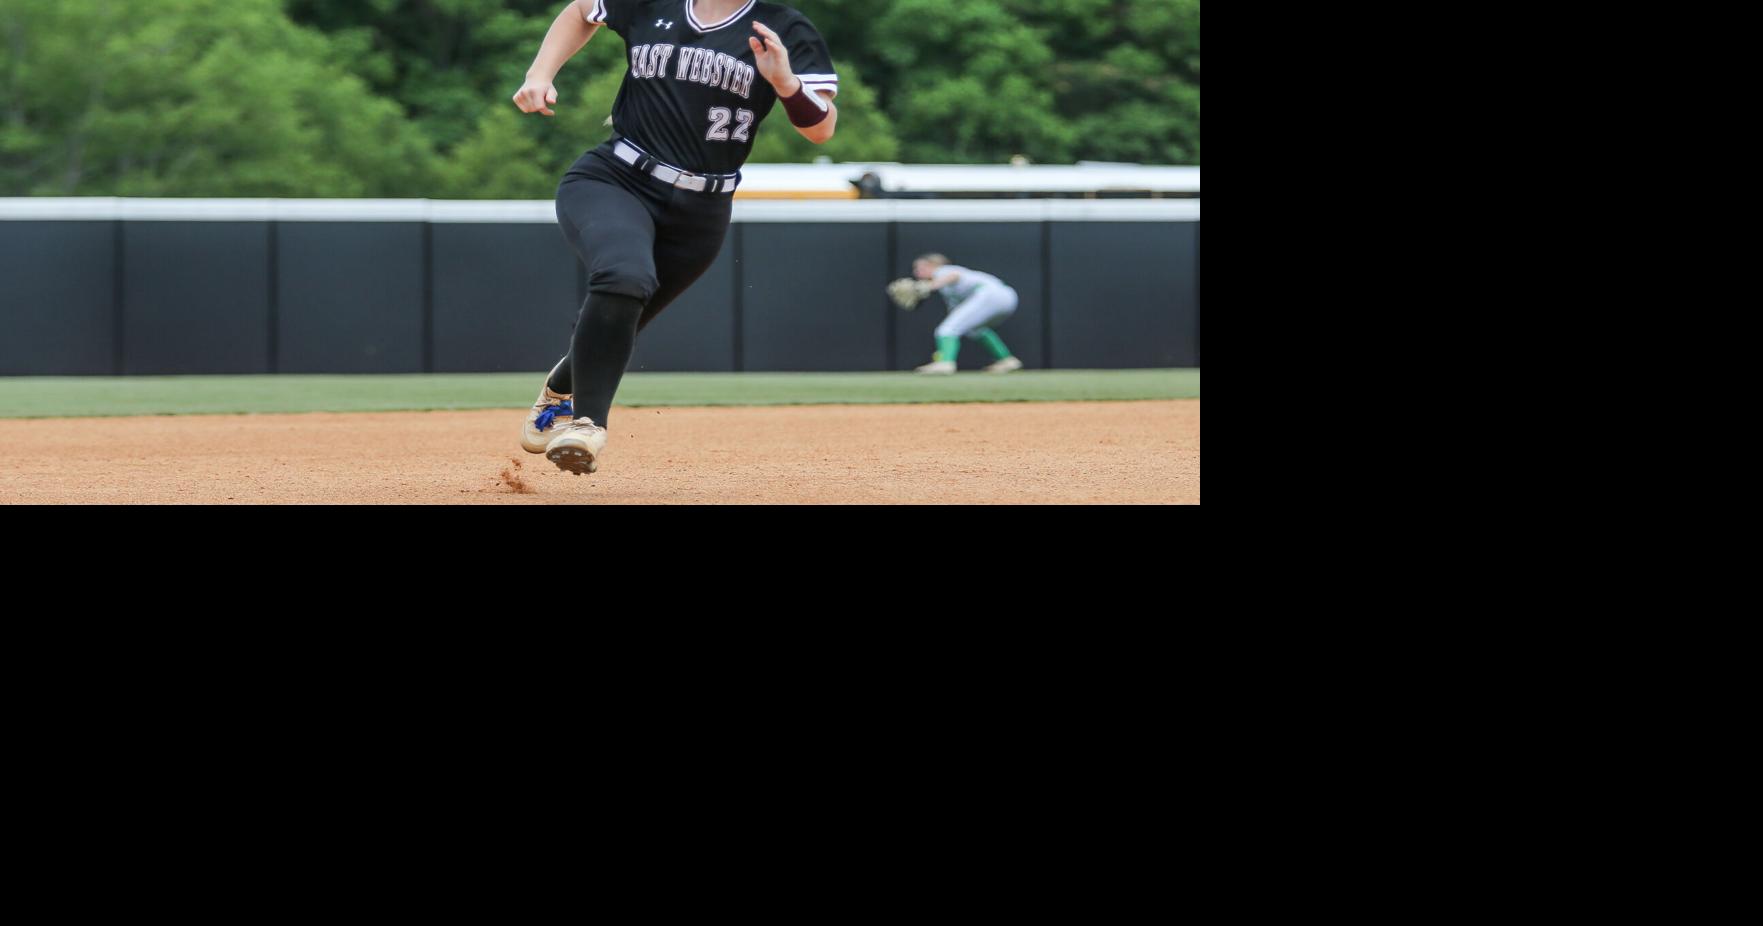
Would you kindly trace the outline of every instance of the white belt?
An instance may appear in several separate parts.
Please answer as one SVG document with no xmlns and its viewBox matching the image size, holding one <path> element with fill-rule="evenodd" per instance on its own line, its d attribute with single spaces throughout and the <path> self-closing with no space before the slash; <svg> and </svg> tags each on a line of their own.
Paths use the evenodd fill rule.
<svg viewBox="0 0 1763 926">
<path fill-rule="evenodd" d="M 691 173 L 664 163 L 624 140 L 620 138 L 614 145 L 614 154 L 622 161 L 672 186 L 697 192 L 719 193 L 732 191 L 737 186 L 739 174 L 713 175 L 701 175 Z"/>
</svg>

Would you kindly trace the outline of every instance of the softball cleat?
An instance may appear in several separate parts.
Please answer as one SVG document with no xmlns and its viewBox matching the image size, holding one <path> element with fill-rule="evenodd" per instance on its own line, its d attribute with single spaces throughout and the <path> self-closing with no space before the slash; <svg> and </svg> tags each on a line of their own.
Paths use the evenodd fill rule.
<svg viewBox="0 0 1763 926">
<path fill-rule="evenodd" d="M 917 367 L 914 372 L 919 374 L 936 375 L 949 375 L 957 372 L 957 364 L 950 361 L 934 361 L 928 364 Z"/>
<path fill-rule="evenodd" d="M 545 453 L 551 440 L 573 420 L 572 396 L 554 393 L 546 386 L 542 390 L 527 419 L 522 433 L 521 446 L 525 451 L 535 454 Z"/>
<path fill-rule="evenodd" d="M 561 470 L 579 475 L 595 473 L 598 468 L 597 461 L 608 441 L 608 432 L 588 418 L 575 418 L 554 436 L 545 452 L 547 458 Z"/>
<path fill-rule="evenodd" d="M 985 372 L 997 374 L 1011 373 L 1023 369 L 1023 364 L 1019 359 L 1012 356 L 998 361 L 984 368 Z"/>
</svg>

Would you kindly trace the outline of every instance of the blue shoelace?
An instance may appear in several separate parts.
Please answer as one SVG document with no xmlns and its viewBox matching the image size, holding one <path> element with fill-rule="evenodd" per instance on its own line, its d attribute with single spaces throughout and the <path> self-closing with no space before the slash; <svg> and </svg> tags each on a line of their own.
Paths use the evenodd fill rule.
<svg viewBox="0 0 1763 926">
<path fill-rule="evenodd" d="M 537 430 L 541 432 L 549 429 L 556 418 L 561 416 L 573 418 L 572 400 L 566 400 L 558 405 L 550 407 L 541 412 L 535 423 Z"/>
</svg>

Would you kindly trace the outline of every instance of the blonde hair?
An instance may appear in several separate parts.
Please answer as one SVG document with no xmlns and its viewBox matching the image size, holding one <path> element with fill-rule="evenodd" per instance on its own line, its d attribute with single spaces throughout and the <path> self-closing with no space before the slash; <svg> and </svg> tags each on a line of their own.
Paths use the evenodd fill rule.
<svg viewBox="0 0 1763 926">
<path fill-rule="evenodd" d="M 939 253 L 930 253 L 919 256 L 915 261 L 921 261 L 930 262 L 940 266 L 944 266 L 951 263 L 947 257 Z"/>
</svg>

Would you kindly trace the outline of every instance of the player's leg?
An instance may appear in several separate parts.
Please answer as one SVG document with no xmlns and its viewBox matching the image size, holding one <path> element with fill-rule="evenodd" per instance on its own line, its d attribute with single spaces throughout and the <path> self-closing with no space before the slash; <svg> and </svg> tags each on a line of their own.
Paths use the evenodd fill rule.
<svg viewBox="0 0 1763 926">
<path fill-rule="evenodd" d="M 656 202 L 644 199 L 641 188 L 629 189 L 612 179 L 572 170 L 559 189 L 557 208 L 560 227 L 587 269 L 589 294 L 578 317 L 569 354 L 551 376 L 547 389 L 563 385 L 561 367 L 568 367 L 568 386 L 573 392 L 573 419 L 550 440 L 545 449 L 546 457 L 562 470 L 579 475 L 595 472 L 609 436 L 606 427 L 610 406 L 630 357 L 643 305 L 656 289 L 652 251 Z"/>
<path fill-rule="evenodd" d="M 548 375 L 546 381 L 547 388 L 561 395 L 573 395 L 573 381 L 572 358 L 571 353 L 566 352 Z"/>
<path fill-rule="evenodd" d="M 1023 368 L 1021 360 L 1016 358 L 1001 338 L 988 326 L 973 333 L 972 337 L 984 344 L 996 359 L 993 363 L 984 368 L 986 372 L 999 374 L 1014 372 Z"/>
<path fill-rule="evenodd" d="M 995 360 L 1002 360 L 1012 355 L 1009 349 L 998 334 L 991 327 L 982 327 L 969 333 L 966 337 L 983 345 L 991 353 Z"/>
<path fill-rule="evenodd" d="M 961 340 L 960 336 L 946 334 L 947 318 L 944 323 L 939 326 L 935 334 L 936 349 L 931 362 L 915 368 L 914 372 L 921 374 L 947 375 L 956 373 Z"/>
<path fill-rule="evenodd" d="M 967 333 L 966 337 L 984 345 L 994 358 L 994 362 L 985 368 L 987 372 L 996 373 L 1013 372 L 1022 368 L 1022 362 L 1015 357 L 994 328 L 1012 316 L 1018 307 L 1018 296 L 1012 288 L 991 288 L 975 294 L 972 301 L 981 302 L 981 307 L 976 310 L 976 315 L 982 311 L 991 312 L 982 325 Z"/>
<path fill-rule="evenodd" d="M 990 324 L 1000 322 L 1014 313 L 1016 305 L 1014 293 L 1006 289 L 990 288 L 977 291 L 953 311 L 938 327 L 935 332 L 938 349 L 937 362 L 920 368 L 923 373 L 952 372 L 959 354 L 961 339 L 973 335 Z M 1008 357 L 1008 350 L 999 339 L 997 343 Z"/>
<path fill-rule="evenodd" d="M 595 200 L 602 200 L 612 204 L 612 208 L 597 214 L 604 219 L 603 229 L 624 227 L 638 229 L 653 226 L 653 218 L 639 219 L 617 193 L 621 192 L 641 204 L 641 200 L 626 190 L 608 190 L 608 186 L 617 187 L 603 178 L 586 179 L 598 165 L 589 154 L 572 171 L 559 190 L 557 214 L 564 236 L 592 276 L 595 262 L 593 254 L 603 255 L 609 260 L 619 259 L 609 248 L 595 246 L 587 239 L 592 237 L 572 216 L 572 212 L 586 212 L 591 216 Z M 572 337 L 571 348 L 553 368 L 546 380 L 547 389 L 561 395 L 572 395 L 574 391 L 574 354 Z M 586 314 L 587 305 L 585 301 L 577 319 Z M 629 253 L 621 262 L 628 264 Z M 633 253 L 638 247 L 633 244 L 630 249 Z"/>
<path fill-rule="evenodd" d="M 657 229 L 654 254 L 658 285 L 655 293 L 646 306 L 639 322 L 639 331 L 645 328 L 665 309 L 706 273 L 719 256 L 727 233 L 732 207 L 732 196 L 722 196 L 695 194 L 688 200 L 683 193 L 677 198 L 665 221 Z"/>
<path fill-rule="evenodd" d="M 653 249 L 655 228 L 649 205 L 619 185 L 585 178 L 571 178 L 559 188 L 558 215 L 565 234 L 587 268 L 589 294 L 581 310 L 568 354 L 569 382 L 576 419 L 587 418 L 604 428 L 615 393 L 629 361 L 643 309 L 657 289 Z M 562 385 L 560 371 L 553 371 L 551 388 Z"/>
</svg>

